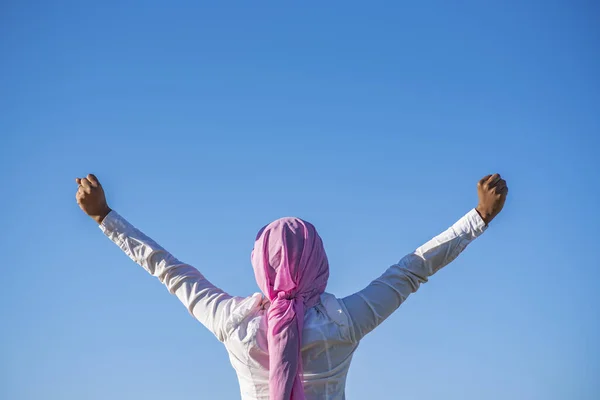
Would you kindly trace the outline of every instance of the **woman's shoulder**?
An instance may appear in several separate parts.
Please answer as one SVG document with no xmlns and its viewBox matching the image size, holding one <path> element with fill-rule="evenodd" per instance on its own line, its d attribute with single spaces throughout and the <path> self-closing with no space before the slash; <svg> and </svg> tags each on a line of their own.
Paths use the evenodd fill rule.
<svg viewBox="0 0 600 400">
<path fill-rule="evenodd" d="M 231 299 L 232 303 L 230 309 L 230 317 L 231 323 L 238 323 L 250 315 L 254 315 L 258 313 L 263 313 L 268 310 L 270 303 L 268 299 L 261 293 L 257 292 L 247 297 L 235 297 Z M 320 295 L 320 301 L 315 307 L 327 313 L 334 320 L 341 323 L 346 323 L 348 318 L 346 309 L 342 300 L 330 293 L 325 292 Z"/>
<path fill-rule="evenodd" d="M 263 317 L 265 316 L 270 304 L 267 298 L 261 293 L 256 293 L 247 297 L 235 297 L 231 299 L 231 305 L 229 315 L 225 322 L 225 334 L 229 339 L 236 332 L 244 332 L 244 337 L 262 327 L 264 323 Z M 305 312 L 305 329 L 310 330 L 316 327 L 320 330 L 327 328 L 331 335 L 335 333 L 344 337 L 351 337 L 350 333 L 351 329 L 351 320 L 342 300 L 330 293 L 325 292 L 320 296 L 320 300 L 316 305 Z"/>
<path fill-rule="evenodd" d="M 231 332 L 237 328 L 243 322 L 257 317 L 266 313 L 270 304 L 269 300 L 261 293 L 257 292 L 247 297 L 235 297 L 231 299 L 230 312 L 225 324 L 226 332 Z M 325 292 L 320 295 L 320 302 L 312 308 L 320 313 L 325 315 L 339 326 L 346 326 L 350 325 L 350 318 L 342 300 L 330 293 Z M 311 314 L 309 309 L 306 314 Z"/>
<path fill-rule="evenodd" d="M 317 308 L 321 308 L 321 311 L 326 313 L 329 318 L 338 325 L 343 326 L 350 326 L 350 321 L 349 316 L 347 311 L 343 304 L 343 302 L 334 295 L 330 293 L 324 292 L 320 297 L 320 304 L 317 305 Z"/>
<path fill-rule="evenodd" d="M 231 299 L 231 303 L 229 315 L 225 323 L 225 330 L 228 334 L 232 332 L 242 323 L 247 320 L 250 316 L 254 316 L 264 310 L 266 301 L 266 297 L 260 293 L 254 293 L 253 295 L 246 297 L 235 297 Z"/>
</svg>

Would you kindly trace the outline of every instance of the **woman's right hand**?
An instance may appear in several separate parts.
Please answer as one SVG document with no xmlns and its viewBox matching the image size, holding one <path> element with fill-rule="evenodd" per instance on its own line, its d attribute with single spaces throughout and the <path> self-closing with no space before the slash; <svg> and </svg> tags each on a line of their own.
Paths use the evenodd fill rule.
<svg viewBox="0 0 600 400">
<path fill-rule="evenodd" d="M 479 203 L 476 209 L 486 224 L 488 224 L 500 213 L 504 206 L 508 192 L 508 188 L 505 180 L 501 178 L 500 174 L 495 174 L 486 176 L 479 181 L 477 187 L 478 191 Z"/>
</svg>

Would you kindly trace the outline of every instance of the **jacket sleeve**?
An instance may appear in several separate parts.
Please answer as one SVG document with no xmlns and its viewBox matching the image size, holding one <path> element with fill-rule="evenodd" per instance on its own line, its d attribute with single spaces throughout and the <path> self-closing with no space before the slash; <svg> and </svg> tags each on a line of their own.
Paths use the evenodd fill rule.
<svg viewBox="0 0 600 400">
<path fill-rule="evenodd" d="M 180 261 L 154 241 L 133 226 L 113 210 L 105 218 L 100 226 L 102 232 L 135 262 L 166 286 L 170 293 L 176 295 L 191 314 L 207 328 L 222 342 L 225 338 L 225 323 L 238 299 L 231 296 L 212 284 L 195 268 Z"/>
<path fill-rule="evenodd" d="M 455 259 L 471 242 L 486 230 L 486 225 L 478 213 L 473 209 L 448 229 L 404 257 L 397 263 L 388 268 L 383 274 L 362 290 L 343 299 L 342 300 L 352 320 L 355 340 L 359 340 L 389 317 L 406 299 L 409 295 L 415 292 L 421 284 L 427 282 L 428 278 Z"/>
</svg>

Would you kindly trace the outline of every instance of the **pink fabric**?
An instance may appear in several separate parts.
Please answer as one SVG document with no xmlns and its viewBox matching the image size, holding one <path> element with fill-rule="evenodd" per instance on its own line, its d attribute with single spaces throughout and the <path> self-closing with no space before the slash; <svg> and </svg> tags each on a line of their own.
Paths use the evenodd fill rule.
<svg viewBox="0 0 600 400">
<path fill-rule="evenodd" d="M 270 360 L 269 370 L 270 400 L 305 400 L 302 382 L 302 369 L 301 346 L 305 310 L 315 306 L 326 287 L 329 274 L 328 260 L 320 237 L 312 224 L 297 218 L 283 218 L 269 224 L 259 232 L 252 254 L 252 262 L 257 282 L 261 290 L 271 303 L 267 313 L 268 330 L 267 334 Z"/>
</svg>

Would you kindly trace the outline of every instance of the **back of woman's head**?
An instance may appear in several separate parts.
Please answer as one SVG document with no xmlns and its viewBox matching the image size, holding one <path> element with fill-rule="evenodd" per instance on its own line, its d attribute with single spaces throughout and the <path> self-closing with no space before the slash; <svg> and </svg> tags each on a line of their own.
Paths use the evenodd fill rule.
<svg viewBox="0 0 600 400">
<path fill-rule="evenodd" d="M 265 227 L 258 233 L 251 259 L 257 283 L 263 293 L 271 302 L 267 315 L 269 352 L 270 358 L 270 400 L 303 400 L 301 346 L 304 311 L 318 303 L 321 294 L 325 291 L 329 274 L 329 265 L 322 241 L 313 225 L 298 218 L 283 218 L 273 222 Z"/>
</svg>

